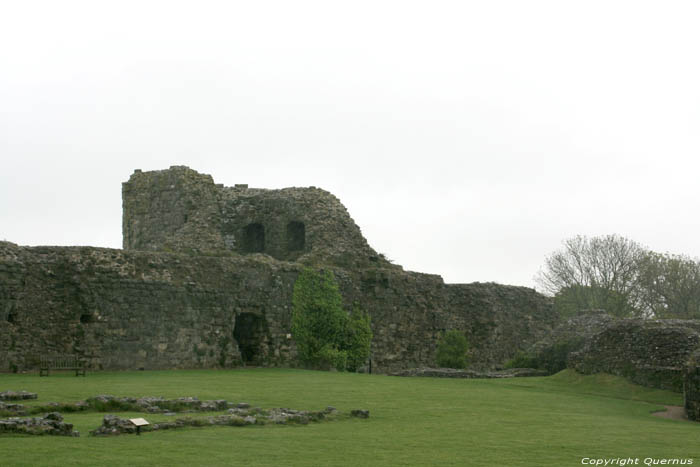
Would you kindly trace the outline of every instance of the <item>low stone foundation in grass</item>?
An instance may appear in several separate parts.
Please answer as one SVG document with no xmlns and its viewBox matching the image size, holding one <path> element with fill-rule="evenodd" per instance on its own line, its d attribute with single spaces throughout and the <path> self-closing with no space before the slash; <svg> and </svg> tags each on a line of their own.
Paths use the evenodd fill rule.
<svg viewBox="0 0 700 467">
<path fill-rule="evenodd" d="M 336 419 L 341 415 L 334 407 L 328 407 L 321 411 L 307 411 L 284 408 L 263 409 L 259 408 L 250 408 L 246 403 L 240 403 L 237 407 L 229 409 L 227 413 L 203 418 L 179 418 L 170 422 L 161 422 L 141 427 L 141 432 L 147 432 L 188 427 L 223 426 L 244 426 L 276 424 L 281 425 L 295 424 L 302 425 Z M 137 433 L 137 428 L 130 420 L 109 414 L 105 416 L 100 427 L 90 432 L 91 436 L 104 436 Z M 369 410 L 351 410 L 350 417 L 369 418 Z"/>
<path fill-rule="evenodd" d="M 0 402 L 0 416 L 21 416 L 27 414 L 26 407 L 22 404 L 8 403 Z"/>
<path fill-rule="evenodd" d="M 85 400 L 85 403 L 99 411 L 109 411 L 113 410 L 136 411 L 152 413 L 177 412 L 193 412 L 216 411 L 225 410 L 234 404 L 223 400 L 208 400 L 202 401 L 195 397 L 183 397 L 175 399 L 165 399 L 161 397 L 145 396 L 140 398 L 126 397 L 117 397 L 110 395 L 99 395 Z"/>
<path fill-rule="evenodd" d="M 277 424 L 305 424 L 338 418 L 340 414 L 335 408 L 330 406 L 321 411 L 307 411 L 284 408 L 262 409 L 243 402 L 236 403 L 223 400 L 208 400 L 202 401 L 195 397 L 183 397 L 175 399 L 147 396 L 139 398 L 101 395 L 73 403 L 50 402 L 41 406 L 29 406 L 0 402 L 0 413 L 11 414 L 10 418 L 0 420 L 0 434 L 7 433 L 30 434 L 39 435 L 43 434 L 73 436 L 80 436 L 72 430 L 73 424 L 63 423 L 63 416 L 58 412 L 99 411 L 126 411 L 170 415 L 178 413 L 215 412 L 226 410 L 225 414 L 199 418 L 184 417 L 175 420 L 142 426 L 139 430 L 144 432 L 192 426 L 196 427 L 220 425 L 227 426 L 239 426 Z M 127 434 L 137 433 L 137 426 L 128 419 L 109 414 L 104 416 L 102 425 L 89 433 L 93 436 Z M 42 417 L 22 418 L 13 415 L 25 415 L 29 412 L 38 413 L 48 408 L 54 410 Z M 345 416 L 364 418 L 369 418 L 369 411 L 358 409 Z"/>
<path fill-rule="evenodd" d="M 119 397 L 111 395 L 98 395 L 85 400 L 72 403 L 50 402 L 40 405 L 25 407 L 16 403 L 16 409 L 24 411 L 31 410 L 31 413 L 37 413 L 54 411 L 61 412 L 78 412 L 92 410 L 100 412 L 127 411 L 154 413 L 179 412 L 194 412 L 221 411 L 236 405 L 224 400 L 200 400 L 195 397 L 183 397 L 175 399 L 166 399 L 161 397 L 147 396 L 138 398 L 132 397 Z M 2 403 L 0 403 L 0 410 L 2 410 Z"/>
<path fill-rule="evenodd" d="M 7 391 L 0 392 L 0 401 L 7 401 L 22 400 L 37 399 L 37 394 L 25 391 L 11 391 L 9 390 Z"/>
<path fill-rule="evenodd" d="M 48 435 L 71 436 L 75 437 L 79 436 L 79 432 L 73 430 L 73 424 L 63 422 L 63 417 L 60 413 L 52 412 L 42 417 L 22 418 L 17 417 L 5 419 L 0 419 L 0 434 L 10 433 L 15 434 L 42 435 Z"/>
<path fill-rule="evenodd" d="M 519 377 L 542 376 L 548 375 L 547 371 L 529 368 L 515 368 L 499 371 L 483 372 L 472 370 L 463 370 L 447 368 L 414 368 L 391 373 L 392 376 L 436 377 L 449 378 L 508 378 Z"/>
</svg>

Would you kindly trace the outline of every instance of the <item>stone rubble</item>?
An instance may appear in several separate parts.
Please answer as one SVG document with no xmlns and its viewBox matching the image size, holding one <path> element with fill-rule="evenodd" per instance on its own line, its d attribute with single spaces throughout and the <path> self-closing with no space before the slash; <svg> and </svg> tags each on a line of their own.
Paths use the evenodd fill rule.
<svg viewBox="0 0 700 467">
<path fill-rule="evenodd" d="M 367 410 L 356 409 L 351 411 L 351 416 L 361 418 L 369 418 L 369 411 Z"/>
<path fill-rule="evenodd" d="M 175 399 L 166 399 L 161 397 L 145 396 L 140 398 L 126 397 L 118 397 L 110 395 L 100 395 L 87 399 L 85 403 L 93 407 L 107 408 L 111 410 L 119 409 L 141 411 L 151 413 L 182 412 L 193 412 L 216 411 L 224 410 L 229 407 L 229 403 L 224 400 L 208 400 L 202 401 L 195 397 L 183 397 Z"/>
<path fill-rule="evenodd" d="M 547 371 L 529 368 L 515 368 L 499 371 L 483 372 L 472 370 L 462 370 L 447 368 L 414 368 L 391 373 L 392 376 L 436 377 L 449 378 L 509 378 L 518 377 L 547 376 Z"/>
<path fill-rule="evenodd" d="M 8 403 L 0 402 L 0 413 L 9 413 L 13 415 L 26 415 L 26 408 L 24 405 L 20 404 Z"/>
<path fill-rule="evenodd" d="M 0 401 L 21 400 L 37 399 L 37 394 L 25 391 L 24 390 L 20 391 L 14 391 L 8 390 L 0 393 Z"/>
<path fill-rule="evenodd" d="M 226 414 L 211 416 L 204 418 L 179 418 L 171 422 L 160 422 L 140 428 L 142 432 L 181 428 L 189 426 L 195 427 L 214 426 L 244 426 L 274 424 L 282 425 L 293 424 L 306 425 L 313 422 L 319 422 L 336 418 L 338 412 L 335 408 L 330 406 L 321 411 L 307 411 L 284 408 L 262 409 L 258 407 L 251 408 L 248 404 L 237 404 L 249 407 L 234 407 L 228 410 Z M 100 427 L 90 432 L 91 436 L 104 436 L 136 433 L 136 427 L 128 420 L 111 414 L 105 416 Z M 351 410 L 351 416 L 362 418 L 369 418 L 369 410 Z"/>
<path fill-rule="evenodd" d="M 63 422 L 63 416 L 57 412 L 51 412 L 42 417 L 23 418 L 15 417 L 4 419 L 0 419 L 0 434 L 9 433 L 18 434 L 41 435 L 47 435 L 70 436 L 75 437 L 79 436 L 79 432 L 73 430 L 73 424 Z"/>
</svg>

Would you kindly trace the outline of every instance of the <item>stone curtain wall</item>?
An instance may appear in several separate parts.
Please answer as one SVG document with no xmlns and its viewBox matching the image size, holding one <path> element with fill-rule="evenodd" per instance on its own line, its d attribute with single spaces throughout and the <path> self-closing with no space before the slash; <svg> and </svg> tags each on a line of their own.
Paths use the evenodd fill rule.
<svg viewBox="0 0 700 467">
<path fill-rule="evenodd" d="M 1 370 L 36 368 L 41 354 L 77 354 L 86 358 L 92 369 L 136 369 L 229 367 L 241 364 L 241 354 L 234 336 L 238 316 L 259 316 L 265 324 L 265 335 L 257 336 L 259 343 L 250 364 L 284 365 L 293 355 L 293 344 L 285 337 L 289 330 L 289 305 L 296 270 L 287 264 L 201 256 L 197 257 L 93 248 L 24 248 L 2 242 L 0 249 L 0 351 Z"/>
<path fill-rule="evenodd" d="M 470 284 L 447 284 L 447 307 L 450 311 L 445 329 L 466 329 L 471 349 L 470 356 L 476 367 L 486 368 L 500 365 L 513 357 L 518 350 L 522 350 L 548 335 L 559 320 L 553 309 L 550 299 L 529 288 L 488 283 L 474 283 Z"/>
<path fill-rule="evenodd" d="M 604 323 L 603 329 L 594 334 L 586 337 L 586 342 L 582 349 L 577 352 L 569 354 L 568 366 L 581 373 L 587 374 L 603 372 L 623 376 L 634 382 L 645 386 L 671 390 L 684 393 L 685 411 L 690 420 L 700 421 L 700 320 L 649 320 L 625 319 L 615 321 L 595 323 L 597 328 Z"/>
<path fill-rule="evenodd" d="M 445 331 L 455 329 L 464 331 L 469 343 L 469 362 L 474 368 L 487 369 L 499 366 L 518 351 L 543 338 L 552 328 L 556 321 L 550 300 L 531 289 L 490 283 L 456 284 L 445 284 L 440 276 L 392 270 L 368 269 L 351 273 L 337 269 L 333 271 L 339 281 L 346 305 L 356 303 L 370 312 L 374 337 L 372 343 L 373 367 L 385 373 L 401 369 L 435 365 L 435 351 L 437 342 Z"/>
<path fill-rule="evenodd" d="M 693 352 L 700 347 L 700 320 L 650 320 L 626 319 L 613 322 L 602 331 L 590 338 L 581 351 L 569 355 L 569 366 L 581 373 L 588 374 L 602 372 L 623 376 L 638 384 L 646 386 L 673 390 L 678 392 L 682 391 L 684 374 L 687 363 Z"/>
<path fill-rule="evenodd" d="M 36 369 L 40 354 L 69 353 L 86 357 L 92 369 L 218 368 L 248 364 L 272 366 L 296 365 L 294 341 L 289 339 L 292 289 L 301 264 L 279 261 L 264 255 L 208 256 L 81 247 L 19 247 L 10 243 L 0 242 L 0 371 Z M 496 366 L 544 336 L 555 321 L 549 300 L 530 289 L 489 284 L 445 285 L 439 276 L 405 272 L 397 268 L 344 269 L 334 268 L 348 310 L 355 301 L 371 314 L 374 337 L 372 345 L 373 371 L 386 372 L 407 368 L 433 365 L 437 338 L 446 329 L 462 329 L 469 338 L 473 364 L 481 368 Z"/>
<path fill-rule="evenodd" d="M 689 419 L 700 422 L 700 350 L 697 350 L 689 361 L 685 369 L 684 388 L 685 409 Z"/>
</svg>

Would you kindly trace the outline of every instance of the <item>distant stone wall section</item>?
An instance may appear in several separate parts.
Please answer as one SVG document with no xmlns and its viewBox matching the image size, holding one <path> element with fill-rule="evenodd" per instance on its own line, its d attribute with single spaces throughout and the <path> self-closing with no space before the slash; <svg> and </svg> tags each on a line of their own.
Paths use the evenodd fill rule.
<svg viewBox="0 0 700 467">
<path fill-rule="evenodd" d="M 547 335 L 544 339 L 536 343 L 527 351 L 536 356 L 547 352 L 558 345 L 569 345 L 571 351 L 580 350 L 585 344 L 588 341 L 615 322 L 615 318 L 601 310 L 586 310 L 577 315 L 572 317 L 555 327 L 551 334 Z"/>
<path fill-rule="evenodd" d="M 467 284 L 446 284 L 446 309 L 450 311 L 447 323 L 443 326 L 444 330 L 454 329 L 465 330 L 470 350 L 469 357 L 473 367 L 477 369 L 487 369 L 494 366 L 498 366 L 514 356 L 517 352 L 524 349 L 548 335 L 559 320 L 552 307 L 550 299 L 530 288 L 517 286 L 509 286 L 493 283 L 477 283 Z M 485 366 L 482 362 L 488 362 Z"/>
<path fill-rule="evenodd" d="M 613 322 L 602 331 L 590 338 L 580 351 L 569 355 L 569 366 L 584 374 L 603 372 L 625 377 L 638 384 L 650 387 L 673 390 L 679 392 L 683 390 L 683 381 L 687 363 L 694 351 L 700 348 L 700 320 L 653 320 L 626 319 Z"/>
<path fill-rule="evenodd" d="M 686 367 L 684 383 L 684 396 L 686 413 L 689 419 L 700 422 L 700 350 L 699 350 L 693 354 Z"/>
</svg>

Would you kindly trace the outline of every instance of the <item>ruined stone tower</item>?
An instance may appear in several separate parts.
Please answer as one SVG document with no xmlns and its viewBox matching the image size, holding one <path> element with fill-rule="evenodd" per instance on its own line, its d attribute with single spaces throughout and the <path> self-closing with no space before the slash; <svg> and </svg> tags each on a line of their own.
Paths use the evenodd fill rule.
<svg viewBox="0 0 700 467">
<path fill-rule="evenodd" d="M 347 267 L 361 266 L 382 260 L 369 245 L 341 202 L 329 192 L 316 188 L 255 189 L 242 184 L 228 187 L 215 183 L 210 175 L 204 175 L 183 166 L 174 166 L 167 170 L 147 172 L 137 170 L 123 186 L 123 246 L 125 250 L 140 250 L 222 255 L 234 252 L 243 255 L 258 253 L 266 254 L 278 260 L 299 262 L 307 264 L 331 264 Z"/>
</svg>

